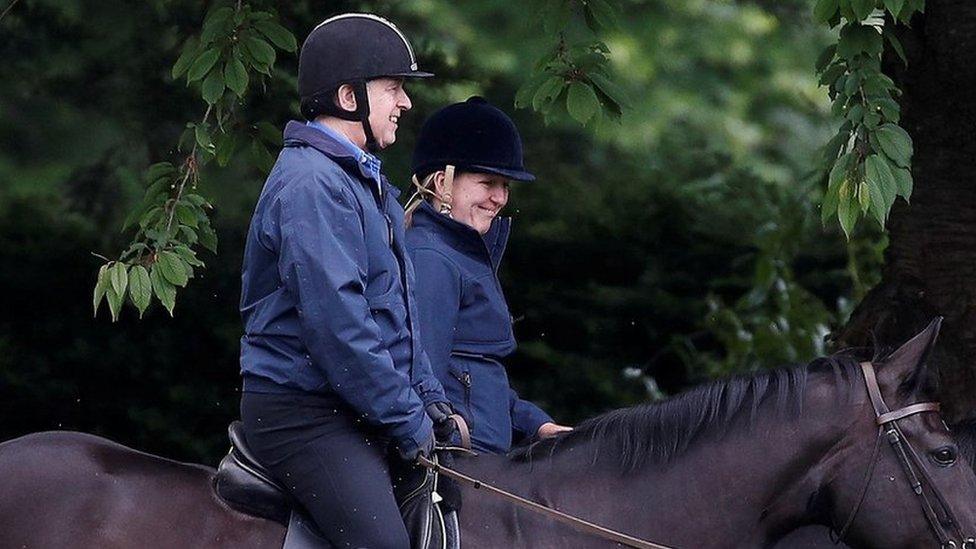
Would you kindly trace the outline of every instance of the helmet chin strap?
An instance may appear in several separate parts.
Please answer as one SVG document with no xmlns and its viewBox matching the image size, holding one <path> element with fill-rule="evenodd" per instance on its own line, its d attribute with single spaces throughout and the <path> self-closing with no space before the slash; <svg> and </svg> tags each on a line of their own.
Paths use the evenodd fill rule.
<svg viewBox="0 0 976 549">
<path fill-rule="evenodd" d="M 321 112 L 346 120 L 361 123 L 365 138 L 365 149 L 371 153 L 379 152 L 379 146 L 374 136 L 369 119 L 370 107 L 366 80 L 359 80 L 346 83 L 352 87 L 357 108 L 351 112 L 336 105 L 333 99 L 335 92 L 314 97 L 314 101 L 323 108 Z"/>
<path fill-rule="evenodd" d="M 379 151 L 379 146 L 374 136 L 369 118 L 370 114 L 370 107 L 367 89 L 367 83 L 364 79 L 352 83 L 357 106 L 355 113 L 362 125 L 365 137 L 365 142 L 366 150 L 371 153 L 375 153 Z"/>
</svg>

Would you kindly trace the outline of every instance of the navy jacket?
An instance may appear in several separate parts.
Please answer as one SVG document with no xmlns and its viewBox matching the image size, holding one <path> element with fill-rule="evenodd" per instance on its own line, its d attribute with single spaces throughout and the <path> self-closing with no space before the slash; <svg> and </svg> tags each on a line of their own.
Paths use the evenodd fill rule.
<svg viewBox="0 0 976 549">
<path fill-rule="evenodd" d="M 365 162 L 347 144 L 315 128 L 291 121 L 284 131 L 284 147 L 263 188 L 250 225 L 243 262 L 241 308 L 245 331 L 241 341 L 241 364 L 245 390 L 261 392 L 300 391 L 336 395 L 369 422 L 380 426 L 404 449 L 426 444 L 432 435 L 432 425 L 423 408 L 428 403 L 447 400 L 420 345 L 416 306 L 412 291 L 415 275 L 404 246 L 403 211 L 396 199 L 397 191 L 382 176 L 373 179 Z"/>
<path fill-rule="evenodd" d="M 497 270 L 506 245 L 510 229 L 510 218 L 497 218 L 484 238 L 471 228 L 436 212 L 424 201 L 414 213 L 412 227 L 407 230 L 407 245 L 417 273 L 417 291 L 423 341 L 435 373 L 452 403 L 471 420 L 473 445 L 476 450 L 495 453 L 508 452 L 514 440 L 535 435 L 539 427 L 552 419 L 536 405 L 520 398 L 510 386 L 506 371 L 500 361 L 516 349 L 511 317 L 497 275 Z"/>
</svg>

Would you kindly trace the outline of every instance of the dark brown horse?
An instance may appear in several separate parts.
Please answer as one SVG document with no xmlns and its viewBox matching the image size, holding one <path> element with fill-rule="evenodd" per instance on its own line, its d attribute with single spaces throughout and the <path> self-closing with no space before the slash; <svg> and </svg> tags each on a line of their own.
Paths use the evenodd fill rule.
<svg viewBox="0 0 976 549">
<path fill-rule="evenodd" d="M 615 411 L 583 423 L 574 433 L 536 444 L 512 455 L 460 460 L 459 468 L 468 474 L 597 523 L 673 547 L 769 547 L 792 530 L 809 523 L 838 528 L 857 510 L 845 541 L 853 546 L 894 548 L 939 546 L 893 452 L 887 447 L 874 454 L 877 428 L 856 360 L 838 355 L 811 364 L 712 383 L 661 403 Z M 70 433 L 40 433 L 0 444 L 0 547 L 280 547 L 285 532 L 281 525 L 232 512 L 211 491 L 212 470 L 143 454 L 93 436 Z M 614 544 L 586 536 L 473 490 L 465 490 L 461 521 L 465 547 L 608 547 Z M 899 420 L 904 436 L 925 459 L 933 488 L 946 497 L 964 533 L 976 532 L 976 477 L 965 459 L 948 464 L 957 447 L 936 413 L 925 412 Z M 935 324 L 876 365 L 882 394 L 892 410 L 932 397 L 923 362 L 939 328 Z M 873 479 L 859 504 L 861 488 L 874 458 Z"/>
</svg>

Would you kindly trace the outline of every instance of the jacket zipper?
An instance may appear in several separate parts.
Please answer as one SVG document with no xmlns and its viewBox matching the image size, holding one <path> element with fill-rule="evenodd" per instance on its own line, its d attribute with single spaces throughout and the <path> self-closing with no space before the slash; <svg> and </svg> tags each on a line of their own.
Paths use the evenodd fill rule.
<svg viewBox="0 0 976 549">
<path fill-rule="evenodd" d="M 464 405 L 470 417 L 471 411 L 471 394 L 472 382 L 470 373 L 466 371 L 459 373 L 451 372 L 451 375 L 457 379 L 464 387 Z"/>
</svg>

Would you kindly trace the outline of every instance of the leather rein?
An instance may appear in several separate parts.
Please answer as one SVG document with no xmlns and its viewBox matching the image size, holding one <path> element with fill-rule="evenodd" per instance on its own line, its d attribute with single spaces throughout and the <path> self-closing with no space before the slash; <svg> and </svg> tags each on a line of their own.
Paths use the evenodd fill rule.
<svg viewBox="0 0 976 549">
<path fill-rule="evenodd" d="M 960 524 L 947 501 L 931 478 L 921 458 L 900 428 L 898 421 L 913 415 L 926 412 L 939 413 L 941 404 L 934 402 L 925 402 L 909 405 L 894 411 L 890 410 L 882 397 L 873 364 L 869 362 L 861 362 L 860 366 L 865 384 L 876 418 L 878 434 L 870 463 L 856 504 L 844 525 L 836 536 L 832 527 L 831 534 L 835 544 L 841 542 L 848 532 L 866 496 L 880 452 L 883 440 L 887 440 L 895 454 L 919 502 L 930 528 L 940 544 L 940 549 L 953 549 L 960 547 L 954 539 L 959 540 L 962 549 L 976 549 L 976 539 L 967 536 L 962 532 Z M 925 484 L 933 495 L 935 502 L 941 509 L 956 538 L 950 535 L 936 511 L 933 501 L 926 493 Z"/>
<path fill-rule="evenodd" d="M 860 365 L 868 395 L 873 407 L 879 431 L 871 461 L 856 505 L 834 541 L 838 544 L 846 536 L 866 496 L 880 452 L 882 440 L 887 439 L 900 463 L 921 506 L 928 523 L 939 542 L 941 549 L 976 549 L 976 539 L 964 535 L 952 509 L 931 478 L 918 454 L 901 431 L 897 421 L 916 414 L 928 412 L 940 413 L 940 404 L 935 402 L 921 402 L 892 411 L 884 403 L 872 362 L 862 362 Z M 609 528 L 604 527 L 522 497 L 444 466 L 424 456 L 419 456 L 418 462 L 429 469 L 477 490 L 483 490 L 524 508 L 565 524 L 582 533 L 593 535 L 629 547 L 639 549 L 674 549 L 668 546 L 637 538 Z M 462 440 L 462 448 L 446 448 L 470 453 L 470 434 L 464 419 L 458 415 L 452 415 L 459 428 Z M 946 530 L 935 509 L 932 500 L 925 492 L 923 481 L 927 484 L 935 499 L 960 542 L 961 548 Z"/>
</svg>

